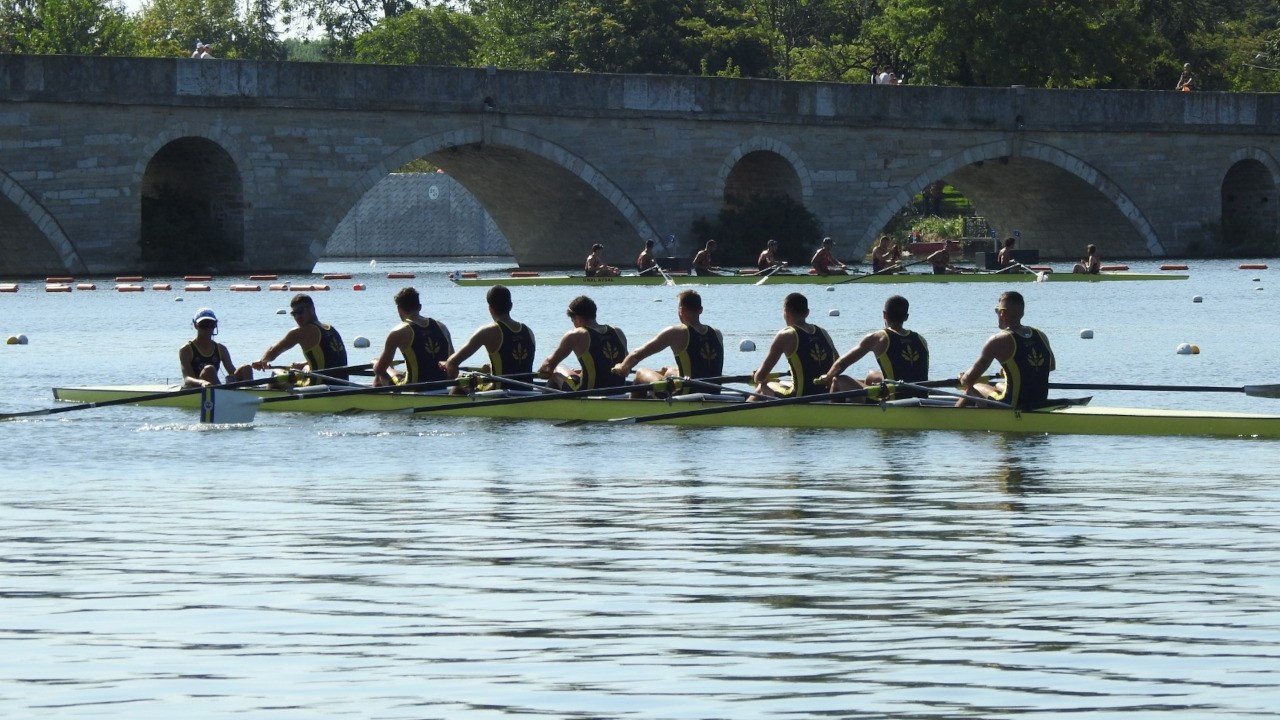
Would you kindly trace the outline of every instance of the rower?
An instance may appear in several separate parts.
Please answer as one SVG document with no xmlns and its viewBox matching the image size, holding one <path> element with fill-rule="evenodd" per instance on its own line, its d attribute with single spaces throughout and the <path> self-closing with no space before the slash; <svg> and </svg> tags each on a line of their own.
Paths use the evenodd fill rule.
<svg viewBox="0 0 1280 720">
<path fill-rule="evenodd" d="M 890 273 L 895 271 L 901 257 L 901 248 L 887 235 L 883 235 L 879 239 L 872 252 L 872 274 Z"/>
<path fill-rule="evenodd" d="M 783 316 L 787 326 L 776 334 L 762 363 L 753 375 L 757 394 L 771 396 L 802 396 L 824 393 L 827 389 L 817 382 L 836 356 L 834 345 L 827 331 L 818 326 L 807 322 L 809 311 L 807 298 L 802 293 L 791 293 L 784 299 Z M 791 383 L 769 383 L 768 379 L 775 364 L 783 357 L 787 359 L 792 379 Z"/>
<path fill-rule="evenodd" d="M 1086 256 L 1073 267 L 1073 273 L 1090 274 L 1099 274 L 1101 270 L 1101 259 L 1095 244 L 1088 244 L 1086 248 Z"/>
<path fill-rule="evenodd" d="M 245 365 L 237 369 L 232 362 L 229 352 L 224 345 L 213 340 L 217 333 L 218 321 L 214 311 L 208 308 L 201 308 L 193 318 L 192 323 L 196 331 L 196 337 L 182 346 L 179 351 L 179 358 L 182 369 L 184 387 L 197 387 L 218 385 L 222 382 L 219 375 L 220 368 L 224 369 L 229 379 L 239 381 L 253 379 L 253 369 L 251 365 Z"/>
<path fill-rule="evenodd" d="M 820 247 L 812 257 L 811 262 L 815 274 L 822 276 L 840 274 L 847 270 L 847 265 L 836 259 L 833 253 L 834 242 L 832 238 L 824 237 Z M 832 269 L 831 265 L 837 265 L 840 269 L 839 274 Z"/>
<path fill-rule="evenodd" d="M 313 373 L 325 373 L 326 369 L 347 366 L 347 355 L 343 341 L 337 330 L 330 325 L 318 322 L 313 299 L 304 293 L 298 293 L 290 301 L 290 313 L 298 326 L 286 333 L 283 338 L 268 348 L 259 360 L 251 364 L 254 369 L 266 371 L 272 361 L 295 345 L 300 347 L 306 359 L 306 363 L 293 363 L 295 369 L 308 369 Z M 348 371 L 339 370 L 330 374 L 334 379 L 348 380 Z M 309 378 L 294 382 L 299 385 L 309 384 Z"/>
<path fill-rule="evenodd" d="M 1000 272 L 1006 272 L 1018 266 L 1018 262 L 1014 256 L 1014 246 L 1016 243 L 1016 237 L 1010 236 L 1004 240 L 1002 245 L 997 254 L 996 263 Z"/>
<path fill-rule="evenodd" d="M 909 303 L 904 296 L 894 295 L 886 300 L 882 313 L 885 328 L 869 333 L 853 348 L 834 362 L 819 383 L 826 381 L 833 393 L 864 387 L 868 388 L 867 400 L 892 400 L 905 397 L 920 397 L 927 394 L 922 391 L 888 385 L 886 396 L 881 397 L 879 385 L 886 380 L 919 383 L 928 380 L 929 350 L 925 339 L 917 333 L 903 328 L 908 317 Z M 864 383 L 840 373 L 869 353 L 875 356 L 879 367 L 868 371 Z"/>
<path fill-rule="evenodd" d="M 485 294 L 489 312 L 493 322 L 477 329 L 465 344 L 438 365 L 447 377 L 457 377 L 460 364 L 483 346 L 488 352 L 489 363 L 482 368 L 484 372 L 494 375 L 527 375 L 531 373 L 535 349 L 535 340 L 532 331 L 525 325 L 514 320 L 510 315 L 513 305 L 510 289 L 502 285 L 495 285 Z M 499 389 L 502 383 L 480 384 L 476 389 L 484 390 Z"/>
<path fill-rule="evenodd" d="M 694 276 L 714 276 L 719 275 L 714 266 L 712 254 L 717 246 L 716 240 L 710 239 L 706 243 L 703 249 L 697 252 L 694 257 L 691 264 Z"/>
<path fill-rule="evenodd" d="M 584 295 L 573 299 L 568 306 L 567 315 L 575 328 L 563 336 L 555 351 L 546 358 L 538 370 L 539 375 L 548 379 L 548 384 L 557 389 L 580 390 L 617 387 L 626 384 L 626 378 L 612 372 L 612 368 L 627 355 L 626 337 L 620 329 L 597 322 L 597 306 L 591 298 Z M 579 361 L 580 369 L 575 370 L 558 365 L 572 353 Z"/>
<path fill-rule="evenodd" d="M 643 275 L 657 275 L 659 271 L 656 260 L 653 254 L 653 250 L 655 243 L 653 240 L 647 240 L 643 249 L 636 259 L 635 263 L 638 274 Z"/>
<path fill-rule="evenodd" d="M 614 277 L 618 276 L 622 273 L 618 267 L 609 265 L 604 262 L 602 257 L 604 247 L 601 243 L 597 243 L 592 246 L 591 252 L 586 259 L 584 265 L 584 274 L 588 277 Z"/>
<path fill-rule="evenodd" d="M 789 264 L 785 261 L 778 259 L 776 253 L 780 243 L 775 239 L 769 239 L 765 248 L 758 257 L 757 264 L 757 270 L 761 272 L 769 272 L 767 271 L 779 272 Z"/>
<path fill-rule="evenodd" d="M 656 370 L 644 368 L 636 369 L 634 383 L 638 385 L 649 385 L 670 377 L 706 378 L 720 376 L 723 371 L 724 352 L 722 332 L 701 323 L 700 319 L 703 308 L 700 294 L 693 290 L 685 290 L 678 294 L 677 315 L 681 323 L 665 329 L 613 367 L 612 372 L 623 378 L 627 377 L 638 362 L 668 348 L 673 352 L 676 363 L 675 367 L 664 366 Z M 686 388 L 682 392 L 702 392 L 702 388 Z M 719 389 L 711 389 L 707 392 L 718 394 Z"/>
<path fill-rule="evenodd" d="M 396 293 L 394 300 L 400 322 L 388 333 L 382 353 L 373 365 L 374 385 L 407 384 L 437 381 L 456 376 L 456 372 L 449 374 L 442 368 L 442 364 L 453 352 L 451 337 L 446 326 L 433 318 L 422 316 L 420 296 L 414 287 L 405 287 Z M 405 373 L 398 373 L 392 366 L 397 350 L 404 356 Z"/>
<path fill-rule="evenodd" d="M 1041 331 L 1021 324 L 1026 303 L 1021 293 L 1010 291 L 1001 295 L 995 310 L 1000 331 L 987 340 L 978 358 L 970 369 L 960 373 L 959 380 L 962 392 L 973 397 L 983 397 L 1007 403 L 1018 408 L 1034 408 L 1044 403 L 1048 396 L 1050 372 L 1055 369 L 1056 362 L 1047 338 Z M 996 386 L 981 381 L 993 359 L 1001 364 L 1003 381 Z M 962 399 L 957 402 L 958 406 L 972 404 L 971 400 Z"/>
</svg>

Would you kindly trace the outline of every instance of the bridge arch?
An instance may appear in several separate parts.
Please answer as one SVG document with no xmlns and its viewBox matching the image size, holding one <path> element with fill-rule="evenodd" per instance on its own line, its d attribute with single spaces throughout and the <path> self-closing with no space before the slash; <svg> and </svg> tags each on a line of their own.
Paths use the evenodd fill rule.
<svg viewBox="0 0 1280 720">
<path fill-rule="evenodd" d="M 713 202 L 723 202 L 725 197 L 755 190 L 766 191 L 758 194 L 784 194 L 801 203 L 813 196 L 813 181 L 812 174 L 801 156 L 784 142 L 767 136 L 758 135 L 747 139 L 732 149 L 721 164 L 717 175 L 721 192 L 719 198 L 707 198 Z"/>
<path fill-rule="evenodd" d="M 1136 203 L 1115 183 L 1084 160 L 1050 145 L 1035 142 L 1002 140 L 969 148 L 949 157 L 904 184 L 876 214 L 855 247 L 855 252 L 865 254 L 881 229 L 920 192 L 936 180 L 945 179 L 981 207 L 992 223 L 1009 229 L 1019 228 L 1030 241 L 1027 246 L 1040 249 L 1050 256 L 1073 257 L 1090 238 L 1099 234 L 1094 228 L 1123 225 L 1131 230 L 1128 241 L 1106 250 L 1112 257 L 1143 252 L 1158 257 L 1166 252 L 1153 227 Z M 1029 199 L 1024 193 L 1027 187 L 1038 188 L 1051 183 L 1062 197 Z"/>
<path fill-rule="evenodd" d="M 26 269 L 44 268 L 51 272 L 68 272 L 87 275 L 87 268 L 78 252 L 57 221 L 39 202 L 8 174 L 0 169 L 0 229 L 0 257 L 5 258 L 3 265 Z"/>
<path fill-rule="evenodd" d="M 1221 222 L 1223 248 L 1230 250 L 1235 249 L 1243 252 L 1274 251 L 1280 229 L 1280 209 L 1276 190 L 1280 183 L 1280 166 L 1272 156 L 1264 150 L 1254 147 L 1245 147 L 1234 152 L 1227 158 L 1228 163 L 1221 180 Z"/>
<path fill-rule="evenodd" d="M 142 147 L 134 166 L 134 187 L 138 189 L 136 210 L 140 219 L 138 242 L 139 259 L 149 267 L 177 270 L 220 269 L 244 264 L 246 259 L 245 198 L 258 196 L 248 158 L 218 124 L 181 123 L 156 134 Z"/>
<path fill-rule="evenodd" d="M 585 256 L 594 242 L 606 244 L 608 258 L 618 261 L 643 240 L 659 238 L 655 229 L 626 193 L 597 168 L 560 145 L 523 131 L 477 125 L 429 135 L 394 150 L 362 175 L 346 194 L 343 206 L 350 208 L 382 178 L 413 160 L 424 157 L 442 169 L 474 195 L 507 238 L 520 266 L 553 265 L 553 258 L 565 255 L 566 245 Z M 336 217 L 310 250 L 318 258 L 338 221 Z"/>
</svg>

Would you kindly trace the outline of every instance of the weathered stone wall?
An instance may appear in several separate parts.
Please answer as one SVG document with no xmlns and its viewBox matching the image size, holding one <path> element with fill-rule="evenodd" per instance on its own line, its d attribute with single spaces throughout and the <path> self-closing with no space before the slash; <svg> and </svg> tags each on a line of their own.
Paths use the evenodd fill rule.
<svg viewBox="0 0 1280 720">
<path fill-rule="evenodd" d="M 411 159 L 426 157 L 474 195 L 504 234 L 521 264 L 576 265 L 592 242 L 605 242 L 611 262 L 629 262 L 645 239 L 676 235 L 688 254 L 691 223 L 716 214 L 736 164 L 752 152 L 770 153 L 776 160 L 749 163 L 745 179 L 777 166 L 791 171 L 775 184 L 791 188 L 837 240 L 845 258 L 863 253 L 879 230 L 929 183 L 943 178 L 974 199 L 1001 235 L 1020 228 L 1026 246 L 1040 249 L 1043 257 L 1075 257 L 1084 242 L 1098 242 L 1110 257 L 1212 250 L 1223 222 L 1224 180 L 1239 163 L 1249 164 L 1250 203 L 1275 203 L 1280 177 L 1280 99 L 1278 95 L 849 85 L 707 78 L 568 74 L 471 69 L 163 59 L 0 56 L 0 258 L 0 272 L 43 272 L 52 262 L 72 271 L 108 272 L 137 266 L 142 181 L 159 150 L 179 138 L 203 138 L 222 150 L 239 171 L 246 268 L 304 269 L 324 253 L 334 231 L 367 191 Z"/>
</svg>

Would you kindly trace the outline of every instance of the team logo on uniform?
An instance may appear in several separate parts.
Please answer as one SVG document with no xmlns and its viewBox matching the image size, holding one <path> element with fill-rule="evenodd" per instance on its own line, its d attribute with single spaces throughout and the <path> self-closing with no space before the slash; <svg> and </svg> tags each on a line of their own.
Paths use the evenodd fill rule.
<svg viewBox="0 0 1280 720">
<path fill-rule="evenodd" d="M 712 361 L 718 358 L 719 354 L 716 348 L 708 343 L 701 346 L 699 354 L 703 360 Z"/>
<path fill-rule="evenodd" d="M 921 359 L 921 355 L 914 346 L 909 345 L 904 347 L 901 353 L 902 359 L 908 363 L 913 365 Z"/>
<path fill-rule="evenodd" d="M 622 354 L 616 345 L 610 341 L 603 344 L 601 348 L 601 354 L 606 358 L 613 361 L 618 361 L 622 359 Z"/>
<path fill-rule="evenodd" d="M 522 343 L 517 343 L 512 346 L 511 357 L 513 360 L 522 361 L 529 358 L 530 354 L 526 346 Z"/>
<path fill-rule="evenodd" d="M 814 344 L 810 349 L 809 354 L 811 359 L 816 362 L 824 363 L 828 362 L 828 353 L 826 348 L 818 344 Z"/>
<path fill-rule="evenodd" d="M 1032 349 L 1027 356 L 1027 364 L 1038 369 L 1047 363 L 1047 358 L 1037 349 Z"/>
<path fill-rule="evenodd" d="M 430 338 L 423 344 L 428 354 L 434 356 L 440 354 L 442 350 L 442 348 L 435 338 Z"/>
</svg>

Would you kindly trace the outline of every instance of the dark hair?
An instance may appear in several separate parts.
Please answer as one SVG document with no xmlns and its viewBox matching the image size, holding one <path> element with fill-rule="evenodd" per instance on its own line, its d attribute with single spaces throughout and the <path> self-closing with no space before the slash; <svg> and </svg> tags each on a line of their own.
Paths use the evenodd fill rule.
<svg viewBox="0 0 1280 720">
<path fill-rule="evenodd" d="M 784 308 L 794 314 L 798 314 L 807 315 L 809 311 L 808 301 L 806 296 L 798 292 L 794 292 L 787 295 L 784 300 Z"/>
<path fill-rule="evenodd" d="M 654 247 L 655 243 L 655 241 L 651 239 L 646 241 L 645 246 L 646 248 L 650 248 Z"/>
<path fill-rule="evenodd" d="M 500 285 L 495 285 L 486 293 L 486 301 L 490 307 L 502 312 L 509 312 L 513 306 L 510 290 L 506 286 Z"/>
<path fill-rule="evenodd" d="M 1085 251 L 1089 254 L 1092 254 L 1096 252 L 1096 244 L 1088 244 Z"/>
<path fill-rule="evenodd" d="M 568 310 L 575 315 L 591 321 L 595 321 L 597 314 L 597 307 L 592 299 L 584 295 L 580 295 L 572 300 L 569 304 Z"/>
<path fill-rule="evenodd" d="M 699 293 L 694 290 L 684 290 L 678 294 L 678 303 L 680 308 L 701 311 L 703 306 Z"/>
<path fill-rule="evenodd" d="M 394 300 L 397 307 L 404 310 L 417 311 L 421 309 L 421 304 L 419 295 L 415 288 L 411 287 L 405 287 L 396 293 Z"/>
<path fill-rule="evenodd" d="M 1013 315 L 1018 318 L 1025 312 L 1025 301 L 1022 295 L 1016 291 L 1008 291 L 1001 294 L 999 301 L 999 306 L 1004 308 Z"/>
<path fill-rule="evenodd" d="M 591 248 L 593 251 L 598 250 L 602 250 L 604 246 L 603 245 L 599 243 L 594 243 Z"/>
<path fill-rule="evenodd" d="M 893 295 L 886 300 L 884 307 L 885 318 L 891 322 L 900 323 L 905 322 L 908 317 L 909 303 L 907 299 L 900 295 Z"/>
<path fill-rule="evenodd" d="M 292 308 L 301 305 L 306 305 L 314 309 L 314 303 L 311 297 L 304 293 L 297 293 L 290 301 L 290 307 Z"/>
<path fill-rule="evenodd" d="M 824 237 L 822 240 L 822 245 L 826 246 L 827 245 L 832 245 L 835 243 L 831 237 Z"/>
<path fill-rule="evenodd" d="M 1004 240 L 1003 247 L 1008 248 L 1013 246 L 1016 241 L 1016 237 L 1010 236 Z"/>
</svg>

